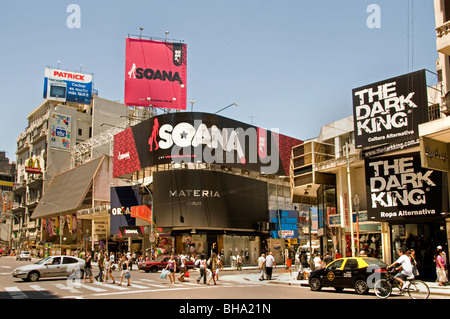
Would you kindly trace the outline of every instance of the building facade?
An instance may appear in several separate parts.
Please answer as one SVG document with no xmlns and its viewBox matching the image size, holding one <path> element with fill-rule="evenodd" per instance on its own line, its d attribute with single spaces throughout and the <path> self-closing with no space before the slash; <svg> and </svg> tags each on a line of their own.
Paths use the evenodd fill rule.
<svg viewBox="0 0 450 319">
<path fill-rule="evenodd" d="M 302 141 L 213 114 L 192 112 L 165 114 L 153 117 L 117 134 L 114 138 L 114 177 L 128 179 L 139 186 L 145 199 L 132 204 L 128 203 L 126 195 L 118 196 L 111 209 L 116 211 L 122 207 L 127 211 L 129 205 L 139 205 L 153 203 L 146 216 L 129 222 L 128 227 L 143 227 L 135 235 L 131 242 L 134 246 L 132 251 L 148 247 L 145 239 L 153 233 L 159 238 L 152 246 L 164 252 L 209 254 L 213 251 L 222 255 L 225 264 L 232 264 L 238 254 L 243 256 L 245 262 L 254 264 L 262 251 L 273 250 L 278 259 L 282 259 L 284 240 L 298 238 L 297 224 L 298 212 L 289 195 L 289 184 L 288 177 L 290 148 Z M 295 212 L 295 227 L 288 229 L 288 223 L 282 215 L 290 211 Z M 274 210 L 278 229 L 271 233 L 269 213 Z M 121 190 L 114 188 L 114 193 L 118 194 Z M 128 209 L 133 212 L 133 206 Z"/>
<path fill-rule="evenodd" d="M 17 163 L 16 184 L 13 191 L 15 204 L 12 212 L 14 216 L 12 228 L 12 249 L 17 250 L 28 249 L 34 254 L 43 251 L 46 241 L 43 231 L 47 221 L 42 218 L 32 218 L 34 212 L 53 177 L 63 173 L 86 161 L 94 159 L 102 154 L 106 154 L 110 147 L 102 144 L 97 148 L 93 145 L 89 145 L 86 152 L 80 152 L 79 145 L 84 145 L 95 136 L 106 134 L 114 128 L 127 125 L 130 117 L 130 112 L 129 108 L 120 103 L 101 98 L 94 94 L 87 104 L 47 99 L 31 112 L 28 118 L 28 127 L 17 137 L 17 149 L 16 153 Z M 42 205 L 50 206 L 55 203 L 50 202 Z M 60 242 L 56 238 L 55 243 Z"/>
<path fill-rule="evenodd" d="M 294 201 L 313 203 L 318 206 L 319 234 L 321 253 L 339 251 L 343 256 L 368 255 L 391 263 L 398 258 L 398 247 L 414 248 L 419 267 L 419 273 L 428 277 L 435 277 L 434 255 L 437 247 L 442 246 L 448 253 L 448 177 L 446 167 L 446 145 L 439 145 L 449 124 L 446 118 L 435 118 L 435 104 L 427 99 L 428 95 L 434 97 L 433 93 L 427 94 L 424 71 L 419 71 L 369 85 L 353 90 L 354 100 L 354 116 L 330 124 L 323 127 L 318 138 L 306 142 L 292 149 L 291 192 Z M 384 105 L 398 105 L 381 112 L 373 112 Z M 381 92 L 386 87 L 392 94 L 385 94 Z M 411 108 L 412 112 L 402 112 L 407 108 Z M 435 88 L 428 87 L 428 91 L 434 92 Z M 401 122 L 393 121 L 401 117 Z"/>
<path fill-rule="evenodd" d="M 13 192 L 12 192 L 14 185 L 16 167 L 15 162 L 11 162 L 6 156 L 6 152 L 0 152 L 0 221 L 0 249 L 6 252 L 9 250 L 11 234 L 11 225 L 13 217 L 11 214 L 11 210 L 13 209 Z"/>
</svg>

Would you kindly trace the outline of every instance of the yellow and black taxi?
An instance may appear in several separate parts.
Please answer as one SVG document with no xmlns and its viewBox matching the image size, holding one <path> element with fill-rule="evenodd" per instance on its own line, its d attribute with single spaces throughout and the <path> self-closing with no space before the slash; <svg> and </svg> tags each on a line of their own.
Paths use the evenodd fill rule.
<svg viewBox="0 0 450 319">
<path fill-rule="evenodd" d="M 387 264 L 377 258 L 365 257 L 347 257 L 334 260 L 324 268 L 313 271 L 310 275 L 309 280 L 310 289 L 314 291 L 318 291 L 322 289 L 322 287 L 334 287 L 336 291 L 340 292 L 345 288 L 353 288 L 359 294 L 364 294 L 368 292 L 369 288 L 374 281 L 383 277 L 386 272 Z"/>
</svg>

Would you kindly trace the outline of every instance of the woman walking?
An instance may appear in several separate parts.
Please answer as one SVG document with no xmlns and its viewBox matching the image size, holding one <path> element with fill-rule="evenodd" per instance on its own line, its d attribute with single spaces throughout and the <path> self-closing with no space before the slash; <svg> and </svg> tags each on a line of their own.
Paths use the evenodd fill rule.
<svg viewBox="0 0 450 319">
<path fill-rule="evenodd" d="M 123 278 L 125 278 L 129 281 L 128 282 L 127 286 L 131 286 L 130 279 L 131 279 L 131 275 L 128 269 L 130 261 L 129 261 L 125 255 L 123 255 L 122 258 L 122 265 L 121 263 L 122 268 L 121 268 L 122 270 L 120 282 L 118 285 L 121 286 L 123 281 Z"/>
<path fill-rule="evenodd" d="M 115 282 L 115 280 L 112 274 L 112 267 L 113 263 L 108 255 L 106 258 L 105 265 L 105 269 L 104 282 L 105 284 L 108 279 L 109 276 L 113 281 L 112 284 L 116 283 Z"/>
<path fill-rule="evenodd" d="M 219 275 L 218 277 L 219 271 L 219 270 L 223 270 L 224 268 L 222 264 L 221 259 L 219 255 L 217 255 L 217 264 L 215 272 L 215 280 L 218 281 L 219 279 Z"/>
<path fill-rule="evenodd" d="M 444 286 L 447 281 L 447 278 L 445 266 L 445 260 L 443 257 L 443 252 L 441 249 L 438 253 L 438 254 L 436 257 L 436 269 L 438 277 L 439 286 Z"/>
<path fill-rule="evenodd" d="M 171 255 L 167 265 L 165 269 L 169 270 L 169 272 L 168 276 L 171 284 L 175 284 L 175 276 L 176 266 L 176 262 L 173 255 Z"/>
<path fill-rule="evenodd" d="M 215 272 L 217 268 L 217 257 L 215 253 L 213 253 L 209 261 L 208 268 L 211 272 L 211 277 L 208 279 L 207 284 L 210 285 L 210 281 L 212 280 L 214 281 L 214 285 L 216 285 Z"/>
<path fill-rule="evenodd" d="M 206 284 L 206 257 L 203 253 L 200 258 L 195 262 L 196 267 L 199 267 L 200 275 L 197 280 L 197 283 L 201 283 L 200 282 L 203 277 L 203 283 Z"/>
</svg>

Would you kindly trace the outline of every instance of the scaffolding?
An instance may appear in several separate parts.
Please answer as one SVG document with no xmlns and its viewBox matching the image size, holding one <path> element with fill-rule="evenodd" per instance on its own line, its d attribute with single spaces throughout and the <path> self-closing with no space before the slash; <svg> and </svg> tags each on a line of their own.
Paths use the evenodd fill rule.
<svg viewBox="0 0 450 319">
<path fill-rule="evenodd" d="M 155 115 L 156 111 L 152 108 L 144 107 L 133 107 L 129 109 L 129 116 L 122 116 L 127 118 L 126 127 L 115 126 L 91 138 L 76 145 L 72 153 L 72 167 L 75 167 L 93 159 L 93 154 L 95 149 L 105 145 L 109 143 L 109 148 L 101 153 L 104 155 L 113 156 L 113 144 L 114 136 L 127 128 L 135 125 Z"/>
</svg>

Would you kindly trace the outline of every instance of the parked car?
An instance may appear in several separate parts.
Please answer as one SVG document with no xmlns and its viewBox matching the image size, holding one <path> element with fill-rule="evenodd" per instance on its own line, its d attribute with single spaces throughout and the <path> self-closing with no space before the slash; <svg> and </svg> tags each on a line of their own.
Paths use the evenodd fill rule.
<svg viewBox="0 0 450 319">
<path fill-rule="evenodd" d="M 372 282 L 376 274 L 381 278 L 387 273 L 387 264 L 377 258 L 361 257 L 357 257 L 349 258 L 341 258 L 333 261 L 324 268 L 313 271 L 310 275 L 309 280 L 310 289 L 314 291 L 318 291 L 322 289 L 322 287 L 334 287 L 339 292 L 346 288 L 353 288 L 359 294 L 364 294 L 368 292 L 369 288 L 368 282 Z"/>
<path fill-rule="evenodd" d="M 20 278 L 26 281 L 36 281 L 41 278 L 60 277 L 67 277 L 72 275 L 76 278 L 82 278 L 84 274 L 85 260 L 76 257 L 68 256 L 49 256 L 35 263 L 18 267 L 12 272 L 12 276 L 16 278 Z"/>
<path fill-rule="evenodd" d="M 30 252 L 26 251 L 22 251 L 20 254 L 16 255 L 16 260 L 26 260 L 31 261 L 31 256 Z"/>
<path fill-rule="evenodd" d="M 142 270 L 148 273 L 149 272 L 155 273 L 167 267 L 167 264 L 170 259 L 170 256 L 162 256 L 164 257 L 160 257 L 153 261 L 144 262 L 140 262 L 138 265 L 139 270 Z M 193 269 L 194 267 L 194 262 L 190 261 L 191 260 L 186 260 L 186 263 L 187 269 Z M 175 261 L 176 259 L 177 267 L 177 272 L 179 271 L 179 267 L 181 263 L 180 261 L 180 257 L 176 256 L 174 256 Z"/>
</svg>

